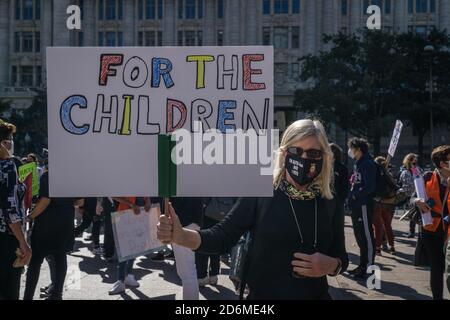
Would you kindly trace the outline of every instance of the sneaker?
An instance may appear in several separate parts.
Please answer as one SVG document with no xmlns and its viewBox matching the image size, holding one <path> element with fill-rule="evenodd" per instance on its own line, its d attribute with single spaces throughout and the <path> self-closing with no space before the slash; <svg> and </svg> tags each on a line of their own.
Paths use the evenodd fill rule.
<svg viewBox="0 0 450 320">
<path fill-rule="evenodd" d="M 389 250 L 388 247 L 387 243 L 383 243 L 382 248 L 382 250 L 387 252 Z"/>
<path fill-rule="evenodd" d="M 407 238 L 411 238 L 409 239 L 414 238 L 415 238 L 415 233 L 409 233 L 407 237 Z"/>
<path fill-rule="evenodd" d="M 349 274 L 353 274 L 360 273 L 361 270 L 364 269 L 362 266 L 359 266 L 355 268 L 356 269 L 350 270 L 348 272 Z"/>
<path fill-rule="evenodd" d="M 353 277 L 359 279 L 365 279 L 368 275 L 366 271 L 367 271 L 366 269 L 361 267 L 358 271 L 352 274 Z"/>
<path fill-rule="evenodd" d="M 107 261 L 105 262 L 112 263 L 117 263 L 118 261 L 116 254 L 115 254 L 111 256 L 104 256 L 104 259 Z"/>
<path fill-rule="evenodd" d="M 394 248 L 393 246 L 389 248 L 389 253 L 394 255 L 396 253 L 395 246 Z"/>
<path fill-rule="evenodd" d="M 210 283 L 210 281 L 208 277 L 203 278 L 199 279 L 198 280 L 199 287 L 204 287 Z"/>
<path fill-rule="evenodd" d="M 95 248 L 91 251 L 96 255 L 103 255 L 104 253 L 104 249 L 100 246 L 96 246 L 98 247 L 93 247 Z"/>
<path fill-rule="evenodd" d="M 218 284 L 218 276 L 216 275 L 214 276 L 210 276 L 209 280 L 209 284 L 214 286 Z"/>
<path fill-rule="evenodd" d="M 376 248 L 375 253 L 377 256 L 382 256 L 381 248 Z"/>
<path fill-rule="evenodd" d="M 165 259 L 173 259 L 175 258 L 173 250 L 168 250 L 168 251 L 164 256 Z"/>
<path fill-rule="evenodd" d="M 119 280 L 113 284 L 113 287 L 108 291 L 109 295 L 115 295 L 120 294 L 124 292 L 125 292 L 125 284 L 121 281 Z"/>
<path fill-rule="evenodd" d="M 164 262 L 165 258 L 164 252 L 163 251 L 159 251 L 156 255 L 149 259 L 152 261 L 155 262 Z"/>
<path fill-rule="evenodd" d="M 131 274 L 128 274 L 125 279 L 124 284 L 127 286 L 136 288 L 140 286 L 139 282 L 135 279 L 135 276 Z"/>
</svg>

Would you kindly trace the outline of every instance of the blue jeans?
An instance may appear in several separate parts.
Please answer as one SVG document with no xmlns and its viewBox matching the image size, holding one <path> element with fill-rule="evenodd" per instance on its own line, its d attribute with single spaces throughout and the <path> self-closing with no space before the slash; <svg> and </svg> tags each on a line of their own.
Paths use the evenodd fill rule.
<svg viewBox="0 0 450 320">
<path fill-rule="evenodd" d="M 136 259 L 129 259 L 131 260 L 124 261 L 119 263 L 118 270 L 118 280 L 122 281 L 122 283 L 125 279 L 126 275 L 131 274 L 132 274 L 133 265 L 135 260 Z"/>
</svg>

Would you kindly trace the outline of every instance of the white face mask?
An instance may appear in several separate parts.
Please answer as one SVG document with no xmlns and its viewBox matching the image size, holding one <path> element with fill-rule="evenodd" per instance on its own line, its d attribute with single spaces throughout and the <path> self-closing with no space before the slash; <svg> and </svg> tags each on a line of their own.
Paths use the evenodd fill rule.
<svg viewBox="0 0 450 320">
<path fill-rule="evenodd" d="M 352 159 L 356 158 L 355 157 L 353 151 L 350 149 L 348 149 L 348 156 Z"/>
</svg>

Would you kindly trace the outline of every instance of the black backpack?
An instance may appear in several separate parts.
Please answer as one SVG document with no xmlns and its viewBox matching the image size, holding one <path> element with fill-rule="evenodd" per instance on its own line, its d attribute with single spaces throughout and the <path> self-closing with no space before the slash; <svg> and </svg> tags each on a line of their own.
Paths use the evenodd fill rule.
<svg viewBox="0 0 450 320">
<path fill-rule="evenodd" d="M 396 184 L 394 179 L 384 166 L 379 164 L 375 162 L 376 168 L 376 187 L 374 192 L 372 196 L 375 198 L 385 198 L 394 196 L 397 189 Z"/>
</svg>

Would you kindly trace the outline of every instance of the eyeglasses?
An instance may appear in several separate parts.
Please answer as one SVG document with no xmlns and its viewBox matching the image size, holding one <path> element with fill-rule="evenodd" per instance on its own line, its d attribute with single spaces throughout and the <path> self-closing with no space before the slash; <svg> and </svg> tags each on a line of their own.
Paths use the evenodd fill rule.
<svg viewBox="0 0 450 320">
<path fill-rule="evenodd" d="M 321 159 L 323 156 L 323 150 L 313 149 L 304 150 L 303 148 L 295 147 L 289 147 L 288 149 L 287 147 L 287 152 L 291 154 L 297 155 L 301 157 L 302 157 L 303 154 L 306 154 L 307 158 L 312 159 Z"/>
</svg>

